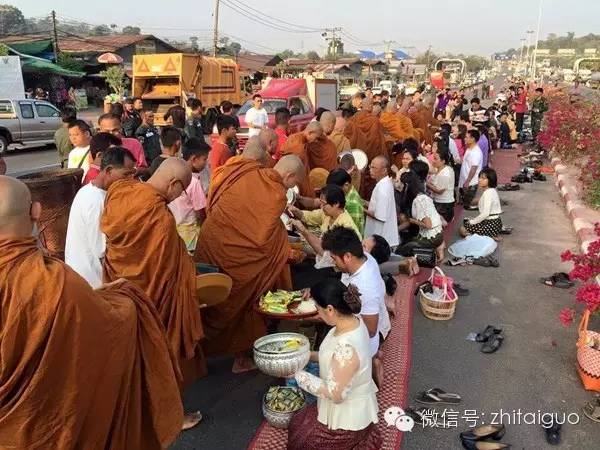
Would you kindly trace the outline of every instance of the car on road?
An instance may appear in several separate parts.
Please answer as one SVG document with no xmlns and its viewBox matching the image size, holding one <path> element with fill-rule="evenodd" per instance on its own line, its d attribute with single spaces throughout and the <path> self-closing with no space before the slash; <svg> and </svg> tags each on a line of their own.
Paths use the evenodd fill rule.
<svg viewBox="0 0 600 450">
<path fill-rule="evenodd" d="M 31 99 L 21 99 L 17 100 L 5 99 L 0 99 L 0 154 L 6 151 L 10 145 L 22 145 L 41 146 L 54 143 L 54 132 L 61 127 L 62 123 L 60 116 L 60 111 L 53 105 L 46 101 Z"/>
</svg>

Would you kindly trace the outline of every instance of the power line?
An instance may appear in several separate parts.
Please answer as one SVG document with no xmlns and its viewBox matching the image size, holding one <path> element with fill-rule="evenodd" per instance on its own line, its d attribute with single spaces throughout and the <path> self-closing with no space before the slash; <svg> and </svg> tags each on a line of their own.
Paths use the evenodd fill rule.
<svg viewBox="0 0 600 450">
<path fill-rule="evenodd" d="M 227 0 L 238 5 L 242 8 L 245 8 L 249 10 L 253 11 L 257 14 L 274 20 L 274 21 L 282 23 L 289 26 L 313 32 L 318 32 L 323 31 L 323 28 L 307 27 L 303 25 L 300 25 L 285 21 L 285 20 L 271 16 L 259 10 L 248 5 L 244 4 L 238 0 Z"/>
<path fill-rule="evenodd" d="M 259 23 L 267 27 L 280 31 L 291 33 L 300 33 L 302 34 L 319 32 L 322 30 L 301 30 L 297 29 L 287 28 L 276 23 L 268 19 L 256 16 L 254 12 L 239 7 L 235 4 L 231 3 L 227 0 L 220 0 L 220 4 L 221 3 L 231 10 L 249 19 L 255 23 Z"/>
</svg>

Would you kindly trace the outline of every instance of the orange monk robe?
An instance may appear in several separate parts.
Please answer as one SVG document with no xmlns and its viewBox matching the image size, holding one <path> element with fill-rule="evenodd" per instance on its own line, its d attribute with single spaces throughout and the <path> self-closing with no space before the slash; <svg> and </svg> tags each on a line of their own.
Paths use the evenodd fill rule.
<svg viewBox="0 0 600 450">
<path fill-rule="evenodd" d="M 101 230 L 106 236 L 107 244 L 104 266 L 104 277 L 108 282 L 120 278 L 129 279 L 141 287 L 153 302 L 164 325 L 172 351 L 179 357 L 179 362 L 184 378 L 184 384 L 188 384 L 203 375 L 206 371 L 205 362 L 198 342 L 203 336 L 201 319 L 195 292 L 195 266 L 183 242 L 177 232 L 174 218 L 167 206 L 167 200 L 150 185 L 134 180 L 119 180 L 109 188 L 101 221 Z"/>
<path fill-rule="evenodd" d="M 298 186 L 300 193 L 300 195 L 308 197 L 315 197 L 315 193 L 310 183 L 308 175 L 310 171 L 310 162 L 307 145 L 309 145 L 303 132 L 298 132 L 289 136 L 282 148 L 282 156 L 291 155 L 295 155 L 299 157 L 303 163 L 305 168 L 305 176 L 303 182 Z"/>
<path fill-rule="evenodd" d="M 421 107 L 411 108 L 409 114 L 409 118 L 410 118 L 415 129 L 417 129 L 420 135 L 420 142 L 425 141 L 429 138 L 429 134 L 428 119 L 423 114 Z"/>
<path fill-rule="evenodd" d="M 286 190 L 280 175 L 273 169 L 262 168 L 257 161 L 240 159 L 226 164 L 211 187 L 207 207 L 207 217 L 202 226 L 194 260 L 214 265 L 232 278 L 233 284 L 229 300 L 203 311 L 203 322 L 206 335 L 203 346 L 208 356 L 227 355 L 249 350 L 256 339 L 266 334 L 265 320 L 254 308 L 262 295 L 275 287 L 291 289 L 291 277 L 287 262 L 291 252 L 286 230 L 280 217 L 287 204 Z"/>
<path fill-rule="evenodd" d="M 363 150 L 367 155 L 370 162 L 375 157 L 381 155 L 387 156 L 383 126 L 379 123 L 379 118 L 370 113 L 359 111 L 355 115 L 348 119 L 344 132 L 349 141 L 352 148 Z"/>
<path fill-rule="evenodd" d="M 168 447 L 180 432 L 183 419 L 183 411 L 177 382 L 176 361 L 169 349 L 162 325 L 154 307 L 141 289 L 129 282 L 94 291 L 87 282 L 61 261 L 43 255 L 33 238 L 0 240 L 0 296 L 2 320 L 0 326 L 0 449 L 57 450 L 129 450 L 134 449 L 157 450 Z"/>
<path fill-rule="evenodd" d="M 308 157 L 309 161 L 309 169 L 311 170 L 315 168 L 322 168 L 330 172 L 338 167 L 338 163 L 337 159 L 338 153 L 335 144 L 326 136 L 321 136 L 320 138 L 311 143 L 307 144 Z"/>
<path fill-rule="evenodd" d="M 342 152 L 351 150 L 352 148 L 348 139 L 344 134 L 343 130 L 337 130 L 333 129 L 335 130 L 328 136 L 331 141 L 335 144 L 336 148 L 338 154 L 343 153 Z"/>
</svg>

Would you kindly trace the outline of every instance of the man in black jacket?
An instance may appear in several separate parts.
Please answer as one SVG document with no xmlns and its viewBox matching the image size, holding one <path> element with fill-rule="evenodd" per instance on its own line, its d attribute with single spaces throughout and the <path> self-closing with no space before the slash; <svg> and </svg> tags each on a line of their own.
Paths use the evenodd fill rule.
<svg viewBox="0 0 600 450">
<path fill-rule="evenodd" d="M 135 137 L 139 140 L 143 147 L 146 160 L 149 166 L 153 160 L 161 153 L 160 134 L 158 130 L 154 125 L 154 112 L 151 110 L 142 111 L 142 116 L 143 122 L 137 129 L 135 132 Z"/>
</svg>

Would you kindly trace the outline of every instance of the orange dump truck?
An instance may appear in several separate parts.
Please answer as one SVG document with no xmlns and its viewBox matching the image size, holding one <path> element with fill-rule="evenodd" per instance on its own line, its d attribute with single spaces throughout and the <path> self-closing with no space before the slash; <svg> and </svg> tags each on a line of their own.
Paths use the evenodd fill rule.
<svg viewBox="0 0 600 450">
<path fill-rule="evenodd" d="M 133 96 L 141 98 L 145 108 L 152 109 L 155 113 L 155 121 L 157 125 L 164 125 L 164 115 L 171 106 L 178 104 L 185 107 L 188 98 L 197 98 L 201 100 L 204 107 L 218 106 L 223 100 L 228 100 L 234 103 L 243 103 L 244 96 L 240 88 L 240 78 L 237 65 L 233 60 L 224 58 L 216 58 L 197 55 L 177 53 L 136 55 L 133 59 L 133 71 L 132 92 Z"/>
</svg>

